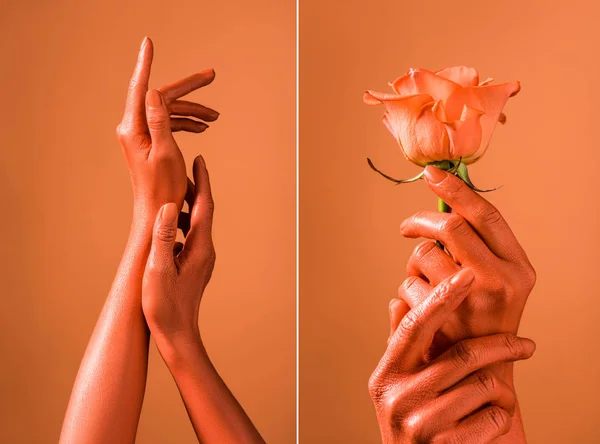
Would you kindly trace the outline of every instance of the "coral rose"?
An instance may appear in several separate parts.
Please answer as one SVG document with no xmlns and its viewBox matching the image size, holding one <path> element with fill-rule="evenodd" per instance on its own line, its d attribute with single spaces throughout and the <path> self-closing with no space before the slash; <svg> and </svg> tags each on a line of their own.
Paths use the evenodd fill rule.
<svg viewBox="0 0 600 444">
<path fill-rule="evenodd" d="M 390 84 L 396 94 L 390 94 L 368 91 L 364 92 L 364 102 L 370 105 L 384 105 L 386 110 L 382 121 L 398 142 L 406 158 L 413 163 L 424 166 L 433 162 L 460 160 L 465 164 L 473 163 L 483 155 L 487 148 L 495 126 L 498 121 L 504 123 L 505 117 L 502 110 L 509 98 L 517 94 L 521 88 L 519 82 L 515 81 L 494 85 L 492 78 L 480 83 L 477 69 L 462 66 L 448 68 L 435 72 L 422 69 L 413 69 Z"/>
</svg>

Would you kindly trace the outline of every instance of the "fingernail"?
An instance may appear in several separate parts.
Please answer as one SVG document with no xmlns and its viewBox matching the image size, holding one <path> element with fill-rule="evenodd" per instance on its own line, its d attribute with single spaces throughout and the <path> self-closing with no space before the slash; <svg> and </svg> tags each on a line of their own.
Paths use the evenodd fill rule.
<svg viewBox="0 0 600 444">
<path fill-rule="evenodd" d="M 436 167 L 432 166 L 427 166 L 425 169 L 425 175 L 426 179 L 429 183 L 436 184 L 440 183 L 448 176 L 446 172 Z"/>
<path fill-rule="evenodd" d="M 149 37 L 145 36 L 142 41 L 140 48 L 140 50 L 144 48 L 148 40 L 148 38 Z"/>
<path fill-rule="evenodd" d="M 211 117 L 215 119 L 217 119 L 220 115 L 220 113 L 214 110 L 212 110 L 211 113 Z"/>
<path fill-rule="evenodd" d="M 526 354 L 530 356 L 534 353 L 536 349 L 536 345 L 534 341 L 530 339 L 526 338 L 520 338 L 523 344 L 523 348 Z"/>
<path fill-rule="evenodd" d="M 177 208 L 175 203 L 169 203 L 165 205 L 164 204 L 161 216 L 161 221 L 164 223 L 168 225 L 172 225 L 175 221 L 178 215 Z"/>
<path fill-rule="evenodd" d="M 156 90 L 149 90 L 147 96 L 147 103 L 149 108 L 158 108 L 162 106 L 162 98 L 160 93 Z"/>
<path fill-rule="evenodd" d="M 197 157 L 198 161 L 203 168 L 206 168 L 206 164 L 204 159 L 202 155 L 200 155 Z"/>
<path fill-rule="evenodd" d="M 389 303 L 389 308 L 390 312 L 394 311 L 394 309 L 399 302 L 399 300 L 397 299 L 392 299 Z"/>
<path fill-rule="evenodd" d="M 450 282 L 452 285 L 456 285 L 462 287 L 467 287 L 474 281 L 475 275 L 471 268 L 464 268 L 453 276 Z"/>
</svg>

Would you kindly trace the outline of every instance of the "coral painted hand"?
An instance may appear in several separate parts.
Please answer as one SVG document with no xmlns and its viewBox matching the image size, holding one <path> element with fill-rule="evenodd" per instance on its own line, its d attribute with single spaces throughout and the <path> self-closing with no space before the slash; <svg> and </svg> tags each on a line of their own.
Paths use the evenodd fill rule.
<svg viewBox="0 0 600 444">
<path fill-rule="evenodd" d="M 411 238 L 423 237 L 440 241 L 446 246 L 448 253 L 429 240 L 417 246 L 410 258 L 407 267 L 408 277 L 400 287 L 399 297 L 413 307 L 425 299 L 435 286 L 464 267 L 472 268 L 477 277 L 472 294 L 449 318 L 448 323 L 441 328 L 434 342 L 437 350 L 434 355 L 446 349 L 449 345 L 466 338 L 505 332 L 516 334 L 527 299 L 535 283 L 536 274 L 524 251 L 499 211 L 479 194 L 473 191 L 457 177 L 434 167 L 428 166 L 425 171 L 425 181 L 437 196 L 450 204 L 454 212 L 450 214 L 431 211 L 422 211 L 406 219 L 401 226 L 401 235 Z"/>
<path fill-rule="evenodd" d="M 516 408 L 516 398 L 513 389 L 486 368 L 495 363 L 528 359 L 536 349 L 533 341 L 508 334 L 502 334 L 463 340 L 432 361 L 426 357 L 432 339 L 438 330 L 447 324 L 449 318 L 467 295 L 473 294 L 477 279 L 472 270 L 464 269 L 437 285 L 423 301 L 412 309 L 402 300 L 393 300 L 390 305 L 391 334 L 386 352 L 369 380 L 369 391 L 375 406 L 383 444 L 413 443 L 417 442 L 479 444 L 489 443 L 509 432 L 512 426 L 512 418 Z"/>
<path fill-rule="evenodd" d="M 117 128 L 117 134 L 123 148 L 132 179 L 136 215 L 153 218 L 161 205 L 173 201 L 181 208 L 187 188 L 185 163 L 182 154 L 173 138 L 172 131 L 202 132 L 208 128 L 207 124 L 191 117 L 211 122 L 218 118 L 218 112 L 199 104 L 179 99 L 193 91 L 209 84 L 214 80 L 215 75 L 212 69 L 206 70 L 156 90 L 148 90 L 148 86 L 153 55 L 153 44 L 149 38 L 145 38 L 140 49 L 136 66 L 130 82 L 125 111 L 121 122 Z M 175 115 L 189 117 L 171 117 Z"/>
<path fill-rule="evenodd" d="M 186 197 L 190 210 L 190 230 L 184 245 L 176 244 L 178 210 L 176 203 L 168 203 L 161 207 L 155 221 L 151 249 L 143 277 L 142 300 L 143 312 L 156 344 L 178 387 L 199 442 L 206 443 L 265 443 L 258 431 L 212 365 L 201 338 L 198 323 L 199 306 L 205 289 L 211 277 L 215 261 L 215 253 L 211 234 L 214 207 L 208 174 L 203 157 L 197 156 L 193 166 L 194 184 Z"/>
<path fill-rule="evenodd" d="M 180 249 L 175 244 L 178 210 L 175 203 L 169 203 L 163 206 L 159 212 L 154 229 L 152 245 L 143 279 L 142 306 L 148 325 L 158 344 L 163 340 L 173 342 L 178 340 L 199 341 L 198 318 L 199 306 L 204 290 L 210 279 L 215 261 L 215 253 L 211 235 L 214 204 L 212 198 L 208 174 L 202 157 L 198 156 L 194 162 L 193 169 L 195 189 L 187 199 L 190 207 L 190 228 L 185 244 Z"/>
<path fill-rule="evenodd" d="M 420 166 L 442 161 L 457 161 L 461 159 L 464 164 L 473 163 L 482 156 L 487 148 L 495 126 L 498 121 L 504 123 L 505 119 L 502 110 L 509 97 L 516 95 L 520 89 L 519 82 L 514 81 L 496 85 L 491 84 L 492 78 L 480 83 L 477 70 L 462 66 L 449 68 L 434 72 L 423 69 L 413 69 L 390 84 L 396 94 L 390 94 L 368 91 L 364 95 L 364 102 L 370 105 L 385 105 L 385 112 L 383 122 L 397 141 L 403 153 L 408 160 Z"/>
</svg>

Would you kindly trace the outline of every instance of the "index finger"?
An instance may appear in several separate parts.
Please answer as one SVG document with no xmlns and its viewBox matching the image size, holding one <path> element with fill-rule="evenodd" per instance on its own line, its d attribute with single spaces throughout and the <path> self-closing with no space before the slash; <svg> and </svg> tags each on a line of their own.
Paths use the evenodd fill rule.
<svg viewBox="0 0 600 444">
<path fill-rule="evenodd" d="M 384 361 L 396 366 L 400 366 L 408 370 L 421 363 L 427 351 L 430 347 L 434 336 L 454 311 L 466 297 L 475 277 L 473 270 L 469 268 L 464 268 L 457 273 L 446 279 L 436 286 L 427 298 L 409 311 L 403 318 L 395 332 L 392 336 L 385 354 Z"/>
<path fill-rule="evenodd" d="M 153 56 L 153 44 L 149 37 L 145 37 L 140 48 L 135 68 L 130 81 L 123 120 L 124 123 L 131 125 L 131 129 L 137 133 L 143 133 L 147 131 L 145 115 L 145 97 L 148 90 L 148 86 Z"/>
<path fill-rule="evenodd" d="M 425 180 L 434 193 L 443 200 L 458 214 L 465 218 L 495 255 L 503 259 L 514 261 L 526 258 L 526 254 L 518 242 L 509 226 L 496 208 L 479 194 L 472 190 L 459 178 L 438 168 L 428 165 L 425 170 Z"/>
<path fill-rule="evenodd" d="M 210 84 L 215 79 L 215 73 L 213 69 L 207 69 L 192 75 L 186 78 L 160 88 L 159 89 L 167 102 L 170 102 L 186 95 L 200 88 Z"/>
</svg>

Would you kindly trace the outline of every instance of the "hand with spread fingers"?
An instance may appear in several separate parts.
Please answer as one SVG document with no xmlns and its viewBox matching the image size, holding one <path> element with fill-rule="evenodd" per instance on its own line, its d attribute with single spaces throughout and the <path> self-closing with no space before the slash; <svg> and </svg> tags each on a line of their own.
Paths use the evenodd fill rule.
<svg viewBox="0 0 600 444">
<path fill-rule="evenodd" d="M 385 353 L 369 381 L 369 391 L 375 406 L 383 443 L 392 444 L 425 442 L 429 443 L 486 444 L 504 436 L 511 430 L 516 401 L 514 390 L 487 368 L 491 365 L 502 362 L 511 362 L 530 358 L 535 350 L 533 341 L 507 333 L 479 337 L 458 342 L 433 360 L 429 358 L 428 353 L 435 335 L 449 320 L 464 301 L 475 294 L 478 279 L 472 269 L 464 268 L 437 284 L 424 299 L 410 308 L 406 302 L 400 299 L 393 300 L 390 305 L 391 333 Z"/>
<path fill-rule="evenodd" d="M 211 69 L 205 70 L 173 83 L 156 89 L 149 89 L 149 82 L 153 53 L 153 43 L 149 38 L 145 38 L 141 46 L 134 72 L 130 81 L 124 114 L 117 128 L 117 136 L 123 148 L 130 171 L 134 195 L 134 213 L 137 219 L 153 219 L 159 207 L 168 202 L 175 202 L 181 210 L 187 186 L 184 158 L 173 136 L 172 132 L 181 131 L 196 133 L 204 132 L 209 127 L 205 122 L 217 120 L 219 113 L 198 103 L 182 100 L 180 98 L 211 83 L 215 77 L 215 72 Z"/>
</svg>

